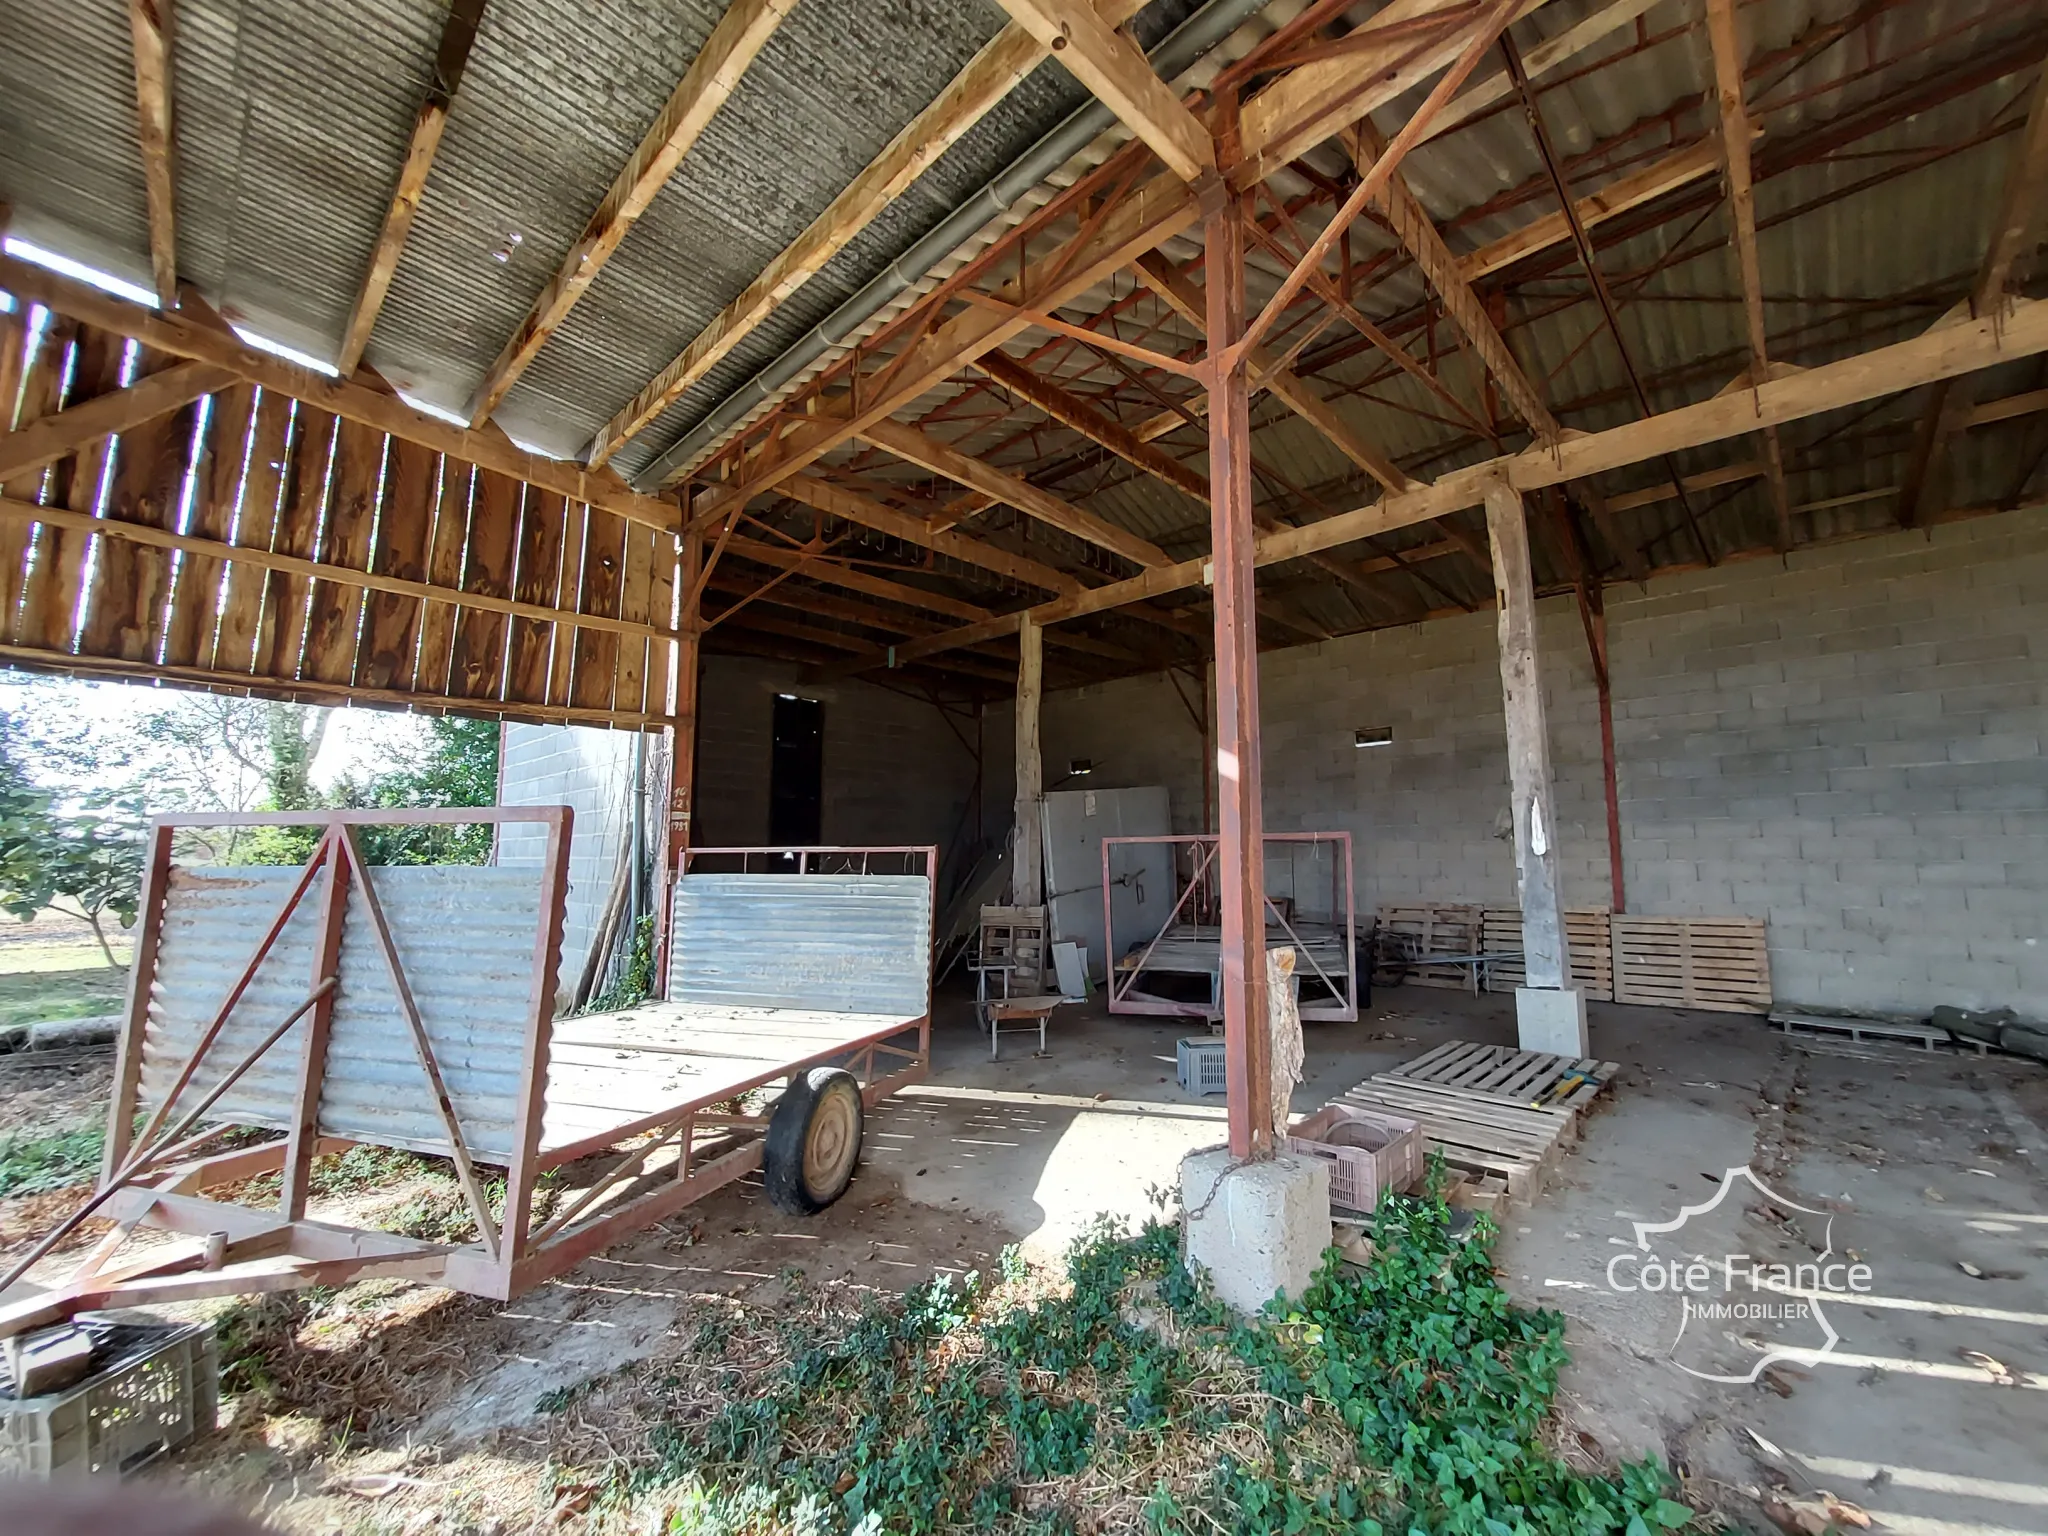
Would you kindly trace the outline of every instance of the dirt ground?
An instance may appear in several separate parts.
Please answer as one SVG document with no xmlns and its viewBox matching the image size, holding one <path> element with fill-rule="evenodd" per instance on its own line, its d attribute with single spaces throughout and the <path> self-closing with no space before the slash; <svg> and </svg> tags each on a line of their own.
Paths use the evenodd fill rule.
<svg viewBox="0 0 2048 1536">
<path fill-rule="evenodd" d="M 2048 1531 L 2048 1301 L 2047 1073 L 2024 1061 L 1786 1039 L 1752 1017 L 1593 1005 L 1593 1051 L 1624 1065 L 1542 1198 L 1505 1216 L 1496 1262 L 1517 1298 L 1562 1311 L 1573 1356 L 1560 1398 L 1568 1438 L 1606 1464 L 1655 1453 L 1754 1524 L 1753 1490 L 1826 1488 L 1905 1536 L 1981 1536 Z M 1098 1211 L 1141 1220 L 1171 1186 L 1185 1151 L 1222 1140 L 1221 1101 L 1197 1099 L 1174 1084 L 1174 1043 L 1187 1021 L 1109 1019 L 1096 1004 L 1060 1011 L 1046 1057 L 1010 1036 L 996 1061 L 955 997 L 939 1013 L 933 1077 L 871 1115 L 863 1165 L 850 1195 L 819 1219 L 781 1217 L 746 1179 L 506 1307 L 395 1282 L 285 1303 L 235 1321 L 228 1354 L 259 1334 L 288 1377 L 229 1405 L 223 1430 L 150 1474 L 194 1481 L 296 1532 L 649 1531 L 662 1512 L 594 1503 L 598 1486 L 655 1458 L 658 1424 L 728 1390 L 731 1348 L 773 1349 L 775 1319 L 995 1263 L 1007 1243 L 1048 1260 Z M 1612 1288 L 1609 1261 L 1635 1249 L 1636 1228 L 1715 1201 L 1724 1184 L 1739 1191 L 1676 1235 L 1678 1256 L 1737 1253 L 1790 1263 L 1829 1253 L 1867 1264 L 1873 1280 L 1845 1301 L 1818 1294 L 1834 1341 L 1805 1324 L 1692 1323 L 1666 1294 Z M 1512 1042 L 1512 1000 L 1409 987 L 1383 992 L 1357 1024 L 1310 1025 L 1303 1110 L 1448 1038 Z M 87 1093 L 95 1080 L 82 1074 L 31 1092 Z M 1791 1212 L 1729 1175 L 1747 1167 Z M 1774 1348 L 1767 1371 L 1740 1384 L 1702 1379 L 1750 1371 Z"/>
</svg>

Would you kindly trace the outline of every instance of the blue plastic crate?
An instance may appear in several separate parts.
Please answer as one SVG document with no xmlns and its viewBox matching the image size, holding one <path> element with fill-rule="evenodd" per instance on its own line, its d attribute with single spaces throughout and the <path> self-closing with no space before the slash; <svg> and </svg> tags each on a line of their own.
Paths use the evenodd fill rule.
<svg viewBox="0 0 2048 1536">
<path fill-rule="evenodd" d="M 1177 1074 L 1180 1087 L 1199 1095 L 1223 1094 L 1227 1092 L 1224 1041 L 1216 1037 L 1187 1037 L 1179 1040 L 1177 1046 Z"/>
</svg>

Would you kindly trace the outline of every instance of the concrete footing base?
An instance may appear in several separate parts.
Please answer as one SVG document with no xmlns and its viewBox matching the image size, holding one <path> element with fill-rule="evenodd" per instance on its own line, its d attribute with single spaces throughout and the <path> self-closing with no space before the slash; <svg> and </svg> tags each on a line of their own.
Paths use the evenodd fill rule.
<svg viewBox="0 0 2048 1536">
<path fill-rule="evenodd" d="M 1589 1041 L 1584 994 L 1576 989 L 1523 988 L 1515 991 L 1518 1043 L 1521 1049 L 1578 1058 L 1589 1055 Z"/>
<path fill-rule="evenodd" d="M 1256 1313 L 1277 1295 L 1300 1296 L 1312 1279 L 1332 1238 L 1327 1163 L 1282 1153 L 1268 1160 L 1236 1166 L 1226 1149 L 1190 1153 L 1180 1165 L 1187 1261 L 1207 1271 L 1218 1297 L 1245 1314 Z"/>
</svg>

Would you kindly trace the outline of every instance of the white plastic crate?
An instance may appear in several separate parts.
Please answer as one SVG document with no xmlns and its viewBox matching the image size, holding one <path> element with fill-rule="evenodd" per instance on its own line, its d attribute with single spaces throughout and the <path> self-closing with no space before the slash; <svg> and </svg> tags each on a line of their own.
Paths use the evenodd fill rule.
<svg viewBox="0 0 2048 1536">
<path fill-rule="evenodd" d="M 1227 1092 L 1224 1041 L 1219 1037 L 1184 1037 L 1177 1044 L 1177 1073 L 1180 1086 L 1199 1095 L 1223 1094 Z"/>
<path fill-rule="evenodd" d="M 127 1475 L 215 1426 L 218 1395 L 218 1352 L 211 1328 L 206 1324 L 117 1325 L 112 1329 L 107 1360 L 79 1385 L 35 1398 L 0 1400 L 0 1474 L 46 1480 L 98 1475 Z"/>
</svg>

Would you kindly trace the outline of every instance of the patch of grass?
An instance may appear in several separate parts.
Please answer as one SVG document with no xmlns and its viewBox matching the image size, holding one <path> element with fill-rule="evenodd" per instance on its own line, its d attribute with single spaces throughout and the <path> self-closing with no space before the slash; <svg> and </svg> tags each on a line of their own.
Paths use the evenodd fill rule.
<svg viewBox="0 0 2048 1536">
<path fill-rule="evenodd" d="M 11 969 L 0 972 L 0 1029 L 31 1025 L 41 1021 L 88 1017 L 119 1012 L 125 1006 L 129 972 L 97 963 L 96 952 L 93 964 L 81 964 L 82 956 L 65 955 L 65 969 Z M 19 960 L 19 954 L 11 950 L 3 952 L 7 960 Z"/>
<path fill-rule="evenodd" d="M 1549 1452 L 1545 1431 L 1564 1350 L 1560 1317 L 1512 1305 L 1490 1269 L 1490 1222 L 1468 1243 L 1454 1240 L 1448 1204 L 1434 1197 L 1389 1197 L 1376 1216 L 1374 1261 L 1360 1270 L 1331 1255 L 1304 1297 L 1249 1323 L 1221 1305 L 1181 1262 L 1177 1229 L 1154 1224 L 1134 1237 L 1104 1223 L 1073 1246 L 1062 1285 L 1046 1286 L 1010 1263 L 994 1285 L 938 1279 L 849 1320 L 824 1314 L 785 1328 L 774 1366 L 695 1418 L 679 1411 L 654 1433 L 659 1459 L 614 1489 L 618 1498 L 649 1498 L 672 1511 L 663 1532 L 1097 1530 L 1297 1536 L 1423 1531 L 1435 1536 L 1652 1536 L 1696 1519 L 1653 1461 L 1605 1478 L 1575 1472 Z"/>
<path fill-rule="evenodd" d="M 104 1127 L 93 1125 L 40 1136 L 10 1136 L 0 1139 L 0 1196 L 28 1195 L 59 1189 L 91 1179 L 100 1162 L 105 1144 Z"/>
</svg>

